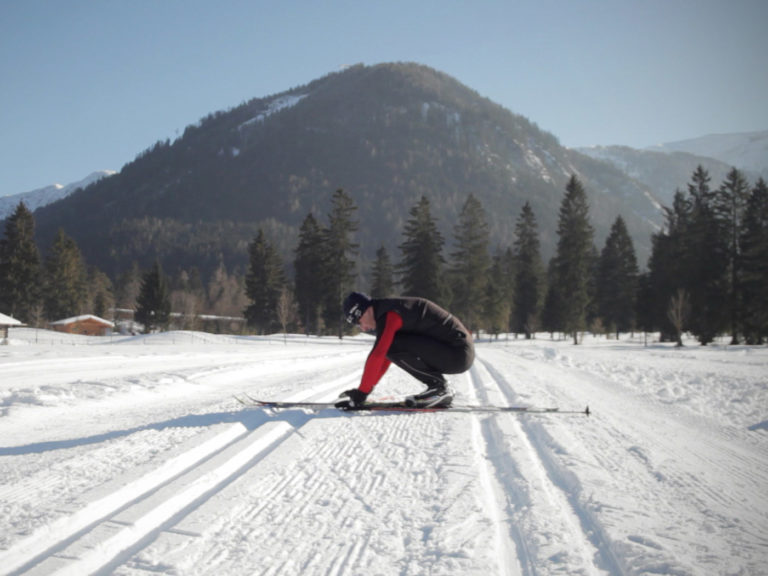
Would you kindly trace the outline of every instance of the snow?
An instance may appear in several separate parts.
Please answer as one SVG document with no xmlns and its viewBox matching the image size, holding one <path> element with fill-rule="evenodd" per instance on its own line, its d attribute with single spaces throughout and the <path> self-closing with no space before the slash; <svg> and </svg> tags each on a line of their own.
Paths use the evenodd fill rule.
<svg viewBox="0 0 768 576">
<path fill-rule="evenodd" d="M 67 197 L 76 191 L 77 189 L 84 188 L 103 178 L 115 174 L 115 171 L 105 170 L 93 172 L 85 178 L 76 182 L 65 185 L 57 184 L 26 192 L 4 196 L 0 197 L 0 221 L 13 214 L 20 201 L 23 201 L 29 210 L 33 211 L 56 201 Z"/>
<path fill-rule="evenodd" d="M 91 320 L 105 324 L 114 327 L 114 323 L 94 315 L 87 314 L 71 317 L 49 323 L 53 326 L 60 325 L 65 325 L 80 322 L 87 320 Z"/>
<path fill-rule="evenodd" d="M 719 134 L 711 134 L 701 137 L 661 144 L 647 149 L 665 152 L 681 151 L 700 156 L 714 158 L 743 170 L 749 170 L 759 173 L 764 173 L 768 168 L 768 130 L 754 132 Z"/>
<path fill-rule="evenodd" d="M 767 574 L 768 551 L 768 349 L 724 345 L 676 349 L 665 344 L 587 338 L 582 346 L 548 339 L 480 342 L 472 371 L 450 378 L 461 403 L 529 404 L 579 410 L 589 403 L 593 416 L 441 413 L 402 414 L 278 411 L 243 408 L 232 397 L 239 393 L 275 399 L 333 400 L 339 392 L 357 385 L 372 340 L 366 336 L 344 339 L 220 336 L 196 332 L 173 332 L 148 336 L 96 338 L 12 327 L 9 345 L 0 349 L 0 574 L 238 575 L 243 574 L 428 574 L 432 575 L 665 574 L 680 575 Z M 397 396 L 419 389 L 418 384 L 393 366 L 375 391 L 376 397 Z"/>
<path fill-rule="evenodd" d="M 23 324 L 21 322 L 11 317 L 4 314 L 0 313 L 0 326 L 19 326 Z"/>
<path fill-rule="evenodd" d="M 270 116 L 276 113 L 294 106 L 307 96 L 309 94 L 288 94 L 276 98 L 270 102 L 265 110 L 254 117 L 242 123 L 237 130 L 241 130 L 250 126 L 256 123 L 262 123 Z"/>
</svg>

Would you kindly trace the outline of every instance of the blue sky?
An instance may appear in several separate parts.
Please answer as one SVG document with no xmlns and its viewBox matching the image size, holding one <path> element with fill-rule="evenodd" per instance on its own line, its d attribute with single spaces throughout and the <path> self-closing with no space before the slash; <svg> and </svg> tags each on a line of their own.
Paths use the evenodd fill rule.
<svg viewBox="0 0 768 576">
<path fill-rule="evenodd" d="M 0 0 L 0 196 L 26 191 L 57 182 L 67 184 L 100 169 L 117 170 L 155 142 L 180 135 L 186 127 L 209 113 L 305 84 L 349 64 L 406 61 L 422 63 L 449 74 L 476 91 L 554 134 L 566 146 L 621 144 L 640 147 L 714 133 L 768 130 L 768 42 L 765 38 L 768 4 L 765 0 L 444 0 L 440 1 L 292 0 Z"/>
</svg>

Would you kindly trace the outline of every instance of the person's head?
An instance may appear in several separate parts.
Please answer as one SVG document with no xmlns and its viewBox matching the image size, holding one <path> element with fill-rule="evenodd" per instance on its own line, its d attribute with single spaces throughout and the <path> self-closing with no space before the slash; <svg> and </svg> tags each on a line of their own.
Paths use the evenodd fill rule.
<svg viewBox="0 0 768 576">
<path fill-rule="evenodd" d="M 343 311 L 346 321 L 351 324 L 358 324 L 361 317 L 371 305 L 372 301 L 366 294 L 358 292 L 351 292 L 345 299 L 343 305 Z"/>
</svg>

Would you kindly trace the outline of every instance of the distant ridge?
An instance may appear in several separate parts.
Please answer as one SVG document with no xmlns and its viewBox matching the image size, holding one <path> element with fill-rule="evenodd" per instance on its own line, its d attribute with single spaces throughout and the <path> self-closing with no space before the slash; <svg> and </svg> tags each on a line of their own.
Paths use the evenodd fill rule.
<svg viewBox="0 0 768 576">
<path fill-rule="evenodd" d="M 686 152 L 674 151 L 663 152 L 656 149 L 641 150 L 623 146 L 598 146 L 577 149 L 582 153 L 595 159 L 609 163 L 624 172 L 627 176 L 636 180 L 654 192 L 654 197 L 659 201 L 659 208 L 672 205 L 675 190 L 685 189 L 695 169 L 700 165 L 708 171 L 713 185 L 718 186 L 725 178 L 732 166 L 713 158 L 694 155 Z"/>
<path fill-rule="evenodd" d="M 19 203 L 23 201 L 30 211 L 35 211 L 36 209 L 67 197 L 79 188 L 84 188 L 106 177 L 116 174 L 116 171 L 106 170 L 102 170 L 93 172 L 81 180 L 66 185 L 56 184 L 26 192 L 0 197 L 0 220 L 4 220 L 13 213 Z"/>
<path fill-rule="evenodd" d="M 649 150 L 665 152 L 680 151 L 700 156 L 714 158 L 731 166 L 763 175 L 768 175 L 768 130 L 740 133 L 711 134 L 695 138 L 666 143 L 648 148 Z"/>
</svg>

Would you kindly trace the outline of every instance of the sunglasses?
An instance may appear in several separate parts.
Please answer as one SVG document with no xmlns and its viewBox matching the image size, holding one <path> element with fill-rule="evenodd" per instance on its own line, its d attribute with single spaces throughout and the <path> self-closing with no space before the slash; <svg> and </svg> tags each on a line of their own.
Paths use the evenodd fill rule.
<svg viewBox="0 0 768 576">
<path fill-rule="evenodd" d="M 355 304 L 349 311 L 346 316 L 346 321 L 351 324 L 357 324 L 364 312 L 364 311 L 359 304 Z"/>
</svg>

